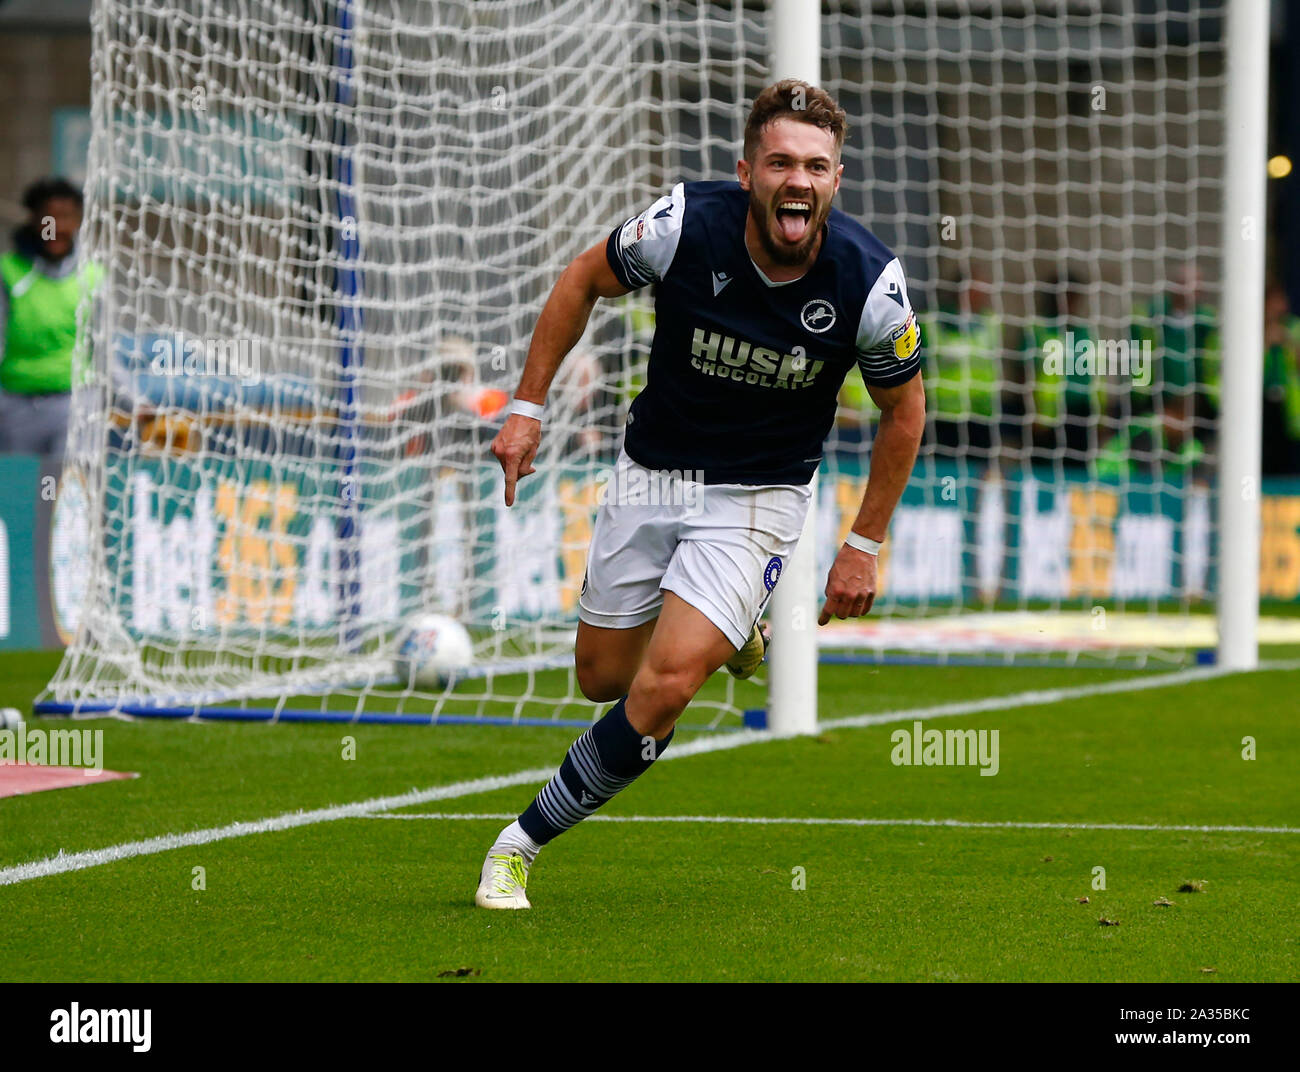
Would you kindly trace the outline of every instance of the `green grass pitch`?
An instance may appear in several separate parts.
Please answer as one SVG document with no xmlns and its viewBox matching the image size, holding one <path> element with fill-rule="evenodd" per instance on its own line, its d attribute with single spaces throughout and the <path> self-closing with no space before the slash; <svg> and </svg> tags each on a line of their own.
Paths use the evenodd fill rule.
<svg viewBox="0 0 1300 1072">
<path fill-rule="evenodd" d="M 1300 827 L 1300 670 L 1270 670 L 1159 688 L 1000 708 L 925 722 L 926 728 L 999 731 L 999 772 L 988 778 L 972 766 L 894 766 L 891 734 L 912 722 L 826 729 L 819 737 L 768 741 L 665 761 L 605 808 L 605 816 L 959 821 L 1060 826 L 588 821 L 543 852 L 529 881 L 532 912 L 482 912 L 471 905 L 481 858 L 501 819 L 419 817 L 514 815 L 534 796 L 538 783 L 461 796 L 374 814 L 213 841 L 0 886 L 0 963 L 4 981 L 229 980 L 798 980 L 1236 981 L 1300 979 L 1300 833 L 1251 830 L 1178 830 L 1171 827 Z M 104 729 L 104 765 L 141 774 L 137 779 L 0 799 L 0 869 L 77 852 L 558 765 L 574 733 L 557 729 L 35 720 L 28 727 Z M 1139 678 L 1134 671 L 822 666 L 820 693 L 823 719 Z M 44 653 L 0 656 L 0 705 L 27 710 L 57 662 Z M 725 736 L 682 729 L 674 746 Z M 356 738 L 355 759 L 343 759 L 345 735 Z M 1242 758 L 1244 737 L 1255 739 L 1255 759 Z M 1106 823 L 1159 829 L 1089 829 Z"/>
</svg>

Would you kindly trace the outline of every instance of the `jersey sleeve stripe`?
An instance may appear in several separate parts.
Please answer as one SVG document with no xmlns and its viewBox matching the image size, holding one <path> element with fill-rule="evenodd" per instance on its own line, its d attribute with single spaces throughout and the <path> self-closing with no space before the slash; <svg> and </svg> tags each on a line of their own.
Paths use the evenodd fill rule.
<svg viewBox="0 0 1300 1072">
<path fill-rule="evenodd" d="M 920 347 L 909 360 L 901 362 L 894 357 L 891 351 L 888 357 L 865 354 L 859 354 L 858 363 L 864 382 L 871 386 L 884 387 L 898 386 L 912 379 L 920 369 Z"/>
<path fill-rule="evenodd" d="M 606 255 L 608 263 L 621 284 L 631 291 L 649 285 L 654 279 L 645 277 L 630 263 L 623 250 L 620 249 L 619 236 L 622 225 L 611 232 L 606 244 Z"/>
</svg>

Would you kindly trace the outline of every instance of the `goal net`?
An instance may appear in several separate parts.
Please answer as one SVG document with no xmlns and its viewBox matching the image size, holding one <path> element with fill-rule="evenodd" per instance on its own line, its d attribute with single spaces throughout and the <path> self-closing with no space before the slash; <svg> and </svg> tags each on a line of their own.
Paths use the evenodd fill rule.
<svg viewBox="0 0 1300 1072">
<path fill-rule="evenodd" d="M 1132 665 L 1183 662 L 1215 644 L 1212 508 L 1220 375 L 1219 284 L 1224 190 L 1224 4 L 1200 0 L 1154 5 L 1127 0 L 974 4 L 846 4 L 825 21 L 824 80 L 861 126 L 846 149 L 842 208 L 866 222 L 902 256 L 918 312 L 925 356 L 928 429 L 920 459 L 881 556 L 883 598 L 870 618 L 828 634 L 821 644 L 936 659 L 977 658 L 1007 663 L 1100 661 Z M 857 513 L 875 414 L 858 376 L 850 375 L 823 471 L 819 576 Z"/>
<path fill-rule="evenodd" d="M 601 304 L 553 388 L 538 468 L 507 511 L 489 445 L 516 384 L 537 312 L 565 263 L 680 180 L 732 176 L 749 101 L 770 79 L 768 13 L 752 4 L 567 0 L 96 0 L 92 124 L 83 253 L 104 269 L 86 313 L 65 482 L 69 651 L 47 694 L 46 709 L 337 711 L 511 719 L 591 719 L 570 669 L 576 606 L 595 507 L 643 373 L 655 312 L 648 291 Z M 870 622 L 825 631 L 823 645 L 876 656 L 967 653 L 1004 658 L 1184 658 L 1214 575 L 1208 484 L 1214 449 L 1217 254 L 1223 160 L 1221 10 L 1208 0 L 1154 14 L 1135 0 L 989 5 L 890 2 L 830 5 L 822 18 L 823 80 L 851 116 L 840 203 L 901 255 L 921 320 L 931 417 L 925 448 L 882 557 L 883 593 Z M 846 386 L 821 479 L 816 550 L 823 573 L 861 498 L 874 412 L 855 372 Z M 471 632 L 474 671 L 446 689 L 416 688 L 394 676 L 401 625 L 422 611 L 454 617 Z M 720 674 L 692 709 L 715 726 L 763 704 L 762 680 L 741 686 Z"/>
</svg>

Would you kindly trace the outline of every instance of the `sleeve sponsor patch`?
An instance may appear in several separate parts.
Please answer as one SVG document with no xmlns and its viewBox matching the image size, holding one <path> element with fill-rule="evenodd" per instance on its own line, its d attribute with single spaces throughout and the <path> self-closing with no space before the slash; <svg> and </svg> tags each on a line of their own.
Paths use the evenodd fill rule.
<svg viewBox="0 0 1300 1072">
<path fill-rule="evenodd" d="M 622 227 L 619 239 L 621 247 L 625 249 L 637 243 L 645 236 L 645 220 L 643 215 L 628 220 Z"/>
<path fill-rule="evenodd" d="M 895 358 L 900 361 L 904 361 L 910 358 L 918 348 L 920 339 L 914 311 L 909 313 L 907 320 L 900 326 L 892 331 L 890 335 Z"/>
<path fill-rule="evenodd" d="M 679 183 L 669 194 L 659 199 L 642 213 L 627 220 L 612 233 L 607 245 L 607 258 L 622 284 L 634 290 L 662 279 L 672 264 L 681 234 L 685 194 L 684 185 Z"/>
</svg>

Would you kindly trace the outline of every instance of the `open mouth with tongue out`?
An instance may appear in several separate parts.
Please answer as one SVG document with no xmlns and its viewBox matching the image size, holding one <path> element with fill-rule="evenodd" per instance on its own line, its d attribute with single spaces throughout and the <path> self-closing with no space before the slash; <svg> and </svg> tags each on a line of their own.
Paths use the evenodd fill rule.
<svg viewBox="0 0 1300 1072">
<path fill-rule="evenodd" d="M 812 204 L 810 200 L 798 199 L 785 199 L 778 203 L 776 214 L 777 231 L 787 243 L 796 244 L 802 241 L 807 235 L 812 213 Z"/>
</svg>

